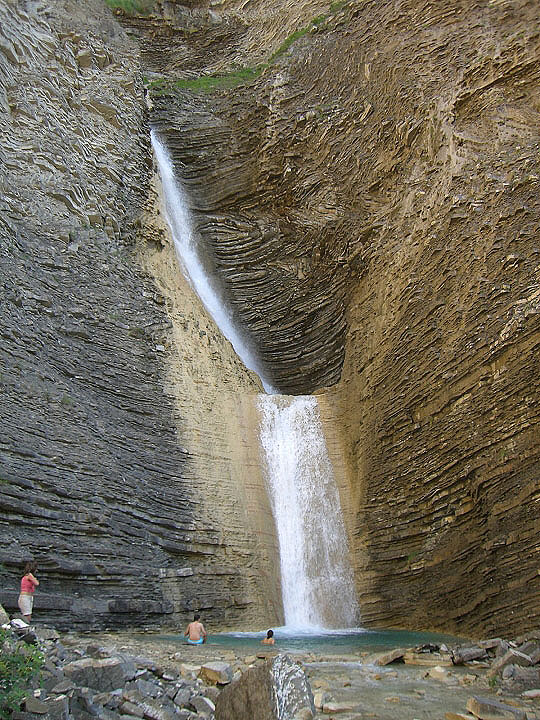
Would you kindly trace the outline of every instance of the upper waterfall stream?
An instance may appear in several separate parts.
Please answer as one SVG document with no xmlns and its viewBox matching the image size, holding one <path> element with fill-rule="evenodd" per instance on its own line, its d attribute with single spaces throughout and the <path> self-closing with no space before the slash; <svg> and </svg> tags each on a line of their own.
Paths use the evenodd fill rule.
<svg viewBox="0 0 540 720">
<path fill-rule="evenodd" d="M 259 362 L 246 337 L 236 326 L 220 287 L 206 272 L 197 244 L 184 191 L 175 175 L 170 155 L 154 130 L 151 130 L 151 140 L 158 165 L 163 189 L 166 219 L 170 227 L 176 250 L 185 275 L 216 324 L 232 345 L 236 353 L 247 367 L 258 375 L 265 390 L 270 393 L 276 392 L 265 377 Z"/>
<path fill-rule="evenodd" d="M 170 155 L 153 130 L 151 136 L 162 182 L 166 216 L 180 261 L 188 279 L 207 310 L 246 366 L 258 374 L 268 395 L 258 395 L 258 404 L 261 415 L 260 437 L 268 486 L 280 548 L 280 563 L 285 623 L 289 628 L 303 630 L 354 627 L 358 619 L 358 609 L 338 491 L 326 446 L 316 397 L 310 396 L 290 397 L 277 394 L 266 379 L 244 333 L 236 327 L 218 282 L 209 277 L 197 246 L 197 239 L 192 229 L 189 210 L 181 184 L 175 176 Z"/>
</svg>

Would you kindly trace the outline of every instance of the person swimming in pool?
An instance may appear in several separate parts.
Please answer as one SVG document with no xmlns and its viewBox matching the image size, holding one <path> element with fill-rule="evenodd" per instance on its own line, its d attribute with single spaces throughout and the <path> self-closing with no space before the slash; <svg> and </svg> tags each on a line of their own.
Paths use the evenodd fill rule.
<svg viewBox="0 0 540 720">
<path fill-rule="evenodd" d="M 206 642 L 207 634 L 203 624 L 200 621 L 200 615 L 195 613 L 193 621 L 189 623 L 184 634 L 187 638 L 187 644 L 198 645 Z"/>
<path fill-rule="evenodd" d="M 265 638 L 263 638 L 261 642 L 264 644 L 273 645 L 274 645 L 275 642 L 273 630 L 269 629 Z"/>
</svg>

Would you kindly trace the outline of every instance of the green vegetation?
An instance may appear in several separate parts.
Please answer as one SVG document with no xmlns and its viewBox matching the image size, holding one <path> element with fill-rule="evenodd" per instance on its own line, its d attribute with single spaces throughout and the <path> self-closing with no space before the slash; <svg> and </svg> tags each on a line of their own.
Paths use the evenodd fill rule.
<svg viewBox="0 0 540 720">
<path fill-rule="evenodd" d="M 271 55 L 268 62 L 260 64 L 255 67 L 247 67 L 239 68 L 225 74 L 200 76 L 195 78 L 190 78 L 178 80 L 170 80 L 165 78 L 149 81 L 145 79 L 145 85 L 156 96 L 167 94 L 176 90 L 189 90 L 195 92 L 210 92 L 217 89 L 226 89 L 253 82 L 281 56 L 286 53 L 297 40 L 318 28 L 323 28 L 325 23 L 335 14 L 348 5 L 349 0 L 341 0 L 331 4 L 328 13 L 314 17 L 306 27 L 296 30 L 284 40 L 277 50 Z M 108 4 L 121 2 L 121 0 L 105 0 Z M 129 4 L 135 0 L 122 0 L 122 4 Z"/>
<path fill-rule="evenodd" d="M 339 1 L 331 3 L 330 8 L 330 14 L 334 14 L 338 12 L 346 6 L 348 2 L 348 0 L 339 0 Z"/>
<path fill-rule="evenodd" d="M 154 3 L 150 0 L 104 0 L 107 6 L 114 10 L 120 10 L 129 15 L 135 15 L 139 14 L 146 15 L 152 11 Z"/>
<path fill-rule="evenodd" d="M 155 95 L 164 94 L 173 90 L 191 90 L 197 92 L 208 92 L 215 89 L 226 88 L 231 88 L 255 80 L 269 66 L 264 63 L 254 68 L 241 68 L 224 75 L 211 75 L 172 81 L 162 79 L 147 83 L 147 87 L 153 90 Z"/>
<path fill-rule="evenodd" d="M 33 678 L 37 676 L 43 663 L 43 655 L 37 648 L 21 643 L 16 643 L 11 633 L 5 630 L 0 630 L 0 720 L 7 720 L 12 717 L 13 712 L 19 710 L 22 702 L 28 691 L 29 684 Z"/>
<path fill-rule="evenodd" d="M 280 46 L 271 56 L 270 60 L 272 61 L 276 59 L 285 53 L 290 48 L 292 44 L 305 35 L 312 29 L 311 24 L 310 26 L 300 29 L 294 32 L 286 38 Z"/>
</svg>

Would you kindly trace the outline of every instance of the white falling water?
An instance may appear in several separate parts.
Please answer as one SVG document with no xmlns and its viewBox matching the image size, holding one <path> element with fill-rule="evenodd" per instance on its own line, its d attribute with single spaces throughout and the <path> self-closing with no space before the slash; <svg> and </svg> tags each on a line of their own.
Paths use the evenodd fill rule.
<svg viewBox="0 0 540 720">
<path fill-rule="evenodd" d="M 352 627 L 356 624 L 358 611 L 338 493 L 326 448 L 316 398 L 274 395 L 259 395 L 259 407 L 262 415 L 261 442 L 265 455 L 269 488 L 279 540 L 283 599 L 286 626 L 296 629 L 311 630 Z M 264 377 L 257 359 L 244 335 L 235 325 L 218 283 L 212 281 L 204 267 L 192 227 L 184 190 L 174 174 L 173 165 L 168 151 L 153 130 L 151 138 L 162 182 L 166 217 L 184 273 L 207 310 L 246 366 L 259 375 L 267 393 L 277 392 Z"/>
<path fill-rule="evenodd" d="M 264 377 L 258 361 L 250 347 L 248 341 L 235 325 L 220 288 L 208 275 L 203 264 L 191 223 L 190 214 L 184 190 L 175 175 L 170 155 L 154 130 L 151 130 L 151 139 L 160 174 L 164 197 L 166 218 L 170 227 L 176 250 L 185 275 L 214 321 L 232 345 L 236 353 L 247 367 L 258 375 L 266 392 L 276 392 Z"/>
<path fill-rule="evenodd" d="M 260 395 L 258 403 L 262 418 L 260 436 L 265 459 L 270 494 L 279 543 L 283 602 L 286 626 L 296 629 L 344 628 L 356 626 L 358 619 L 358 607 L 349 559 L 347 538 L 341 511 L 339 496 L 325 442 L 316 398 L 309 396 L 292 397 Z"/>
</svg>

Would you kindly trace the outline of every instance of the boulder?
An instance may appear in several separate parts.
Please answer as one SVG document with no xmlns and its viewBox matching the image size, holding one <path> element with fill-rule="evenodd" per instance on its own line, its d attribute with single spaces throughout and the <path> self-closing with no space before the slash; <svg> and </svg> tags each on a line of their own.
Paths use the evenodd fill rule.
<svg viewBox="0 0 540 720">
<path fill-rule="evenodd" d="M 467 708 L 473 715 L 481 720 L 526 720 L 526 713 L 522 710 L 489 698 L 485 698 L 474 696 L 467 701 Z"/>
<path fill-rule="evenodd" d="M 42 701 L 38 698 L 34 697 L 33 695 L 29 695 L 25 700 L 25 710 L 28 712 L 37 714 L 44 715 L 48 713 L 48 705 Z"/>
<path fill-rule="evenodd" d="M 491 638 L 489 639 L 480 641 L 476 643 L 477 646 L 491 652 L 492 655 L 494 653 L 498 656 L 502 655 L 508 650 L 509 646 L 508 642 L 500 638 Z"/>
<path fill-rule="evenodd" d="M 324 714 L 329 715 L 333 715 L 343 713 L 350 713 L 354 711 L 355 705 L 350 703 L 342 702 L 329 702 L 323 706 L 322 710 Z"/>
<path fill-rule="evenodd" d="M 365 663 L 381 666 L 385 666 L 394 662 L 403 660 L 404 655 L 407 651 L 406 649 L 396 648 L 397 649 L 390 650 L 386 652 L 374 654 L 365 659 Z"/>
<path fill-rule="evenodd" d="M 447 683 L 450 683 L 454 681 L 454 677 L 451 675 L 447 669 L 441 666 L 434 666 L 426 673 L 425 677 L 428 677 L 432 679 Z"/>
<path fill-rule="evenodd" d="M 200 695 L 196 695 L 190 699 L 190 705 L 195 709 L 197 713 L 203 716 L 208 716 L 212 714 L 215 710 L 215 705 L 210 699 Z"/>
<path fill-rule="evenodd" d="M 69 700 L 67 696 L 62 694 L 46 700 L 48 717 L 52 720 L 63 720 L 68 717 L 69 709 Z"/>
<path fill-rule="evenodd" d="M 190 700 L 192 693 L 189 687 L 180 688 L 174 697 L 174 703 L 180 707 L 187 706 Z"/>
<path fill-rule="evenodd" d="M 2 625 L 6 624 L 10 622 L 10 620 L 9 616 L 1 604 L 0 607 L 0 625 Z"/>
<path fill-rule="evenodd" d="M 459 665 L 473 660 L 484 659 L 488 657 L 488 655 L 485 648 L 478 646 L 472 646 L 470 647 L 460 647 L 454 648 L 451 654 L 452 658 L 454 664 Z"/>
<path fill-rule="evenodd" d="M 294 720 L 294 718 L 312 718 L 315 714 L 315 708 L 311 690 L 303 669 L 288 656 L 283 654 L 278 654 L 261 665 L 247 670 L 241 678 L 225 687 L 217 701 L 215 715 L 216 720 L 279 720 Z"/>
<path fill-rule="evenodd" d="M 232 681 L 233 673 L 231 666 L 227 663 L 218 661 L 206 663 L 200 667 L 199 677 L 208 684 L 215 685 L 220 684 L 224 685 L 229 683 Z"/>
<path fill-rule="evenodd" d="M 408 651 L 403 655 L 403 659 L 406 664 L 424 666 L 443 666 L 450 667 L 453 665 L 452 656 L 448 653 L 443 654 L 435 652 L 431 653 Z"/>
<path fill-rule="evenodd" d="M 492 677 L 499 673 L 505 666 L 512 665 L 529 666 L 533 664 L 531 657 L 514 648 L 510 648 L 504 655 L 494 660 L 488 673 L 488 676 Z"/>
<path fill-rule="evenodd" d="M 514 680 L 519 682 L 533 685 L 537 685 L 540 680 L 540 667 L 525 667 L 517 665 L 506 665 L 502 672 L 502 678 L 505 680 Z"/>
<path fill-rule="evenodd" d="M 286 655 L 282 654 L 276 656 L 271 663 L 274 695 L 277 703 L 277 719 L 282 720 L 287 720 L 294 717 L 304 709 L 310 710 L 312 716 L 316 715 L 312 692 L 309 683 L 302 667 L 293 661 Z"/>
<path fill-rule="evenodd" d="M 78 686 L 86 687 L 103 692 L 123 687 L 126 682 L 134 678 L 136 673 L 135 663 L 116 658 L 95 659 L 91 658 L 84 658 L 67 664 L 64 668 L 64 675 Z"/>
</svg>

